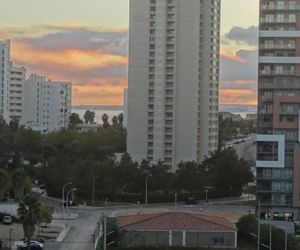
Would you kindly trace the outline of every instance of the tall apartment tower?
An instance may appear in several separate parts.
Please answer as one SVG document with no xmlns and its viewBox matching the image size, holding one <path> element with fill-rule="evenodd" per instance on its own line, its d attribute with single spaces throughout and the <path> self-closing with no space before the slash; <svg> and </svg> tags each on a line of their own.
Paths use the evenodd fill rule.
<svg viewBox="0 0 300 250">
<path fill-rule="evenodd" d="M 10 66 L 10 41 L 8 40 L 3 40 L 5 41 L 0 41 L 0 119 L 3 119 L 7 121 L 9 118 L 9 86 Z"/>
<path fill-rule="evenodd" d="M 48 80 L 43 76 L 32 75 L 26 82 L 25 91 L 25 99 L 24 126 L 30 127 L 34 130 L 39 131 L 43 133 L 58 131 L 62 129 L 67 128 L 69 123 L 69 118 L 71 114 L 71 83 L 63 82 L 56 82 Z"/>
<path fill-rule="evenodd" d="M 300 218 L 300 145 L 299 124 L 300 96 L 300 11 L 298 7 L 300 6 L 300 0 L 279 0 L 260 0 L 259 58 L 258 99 L 258 104 L 257 169 L 257 197 L 261 204 L 262 215 L 266 218 L 284 220 L 295 220 Z"/>
<path fill-rule="evenodd" d="M 10 61 L 9 78 L 9 91 L 8 95 L 9 99 L 8 101 L 9 109 L 9 115 L 8 119 L 11 120 L 17 120 L 22 124 L 24 116 L 24 90 L 26 78 L 26 68 L 24 67 L 18 67 L 11 62 Z"/>
<path fill-rule="evenodd" d="M 219 72 L 220 0 L 130 0 L 129 62 L 128 130 L 127 148 L 133 159 L 139 161 L 143 159 L 154 161 L 161 160 L 172 166 L 172 170 L 176 171 L 176 165 L 181 161 L 200 161 L 207 155 L 218 148 L 218 106 Z"/>
</svg>

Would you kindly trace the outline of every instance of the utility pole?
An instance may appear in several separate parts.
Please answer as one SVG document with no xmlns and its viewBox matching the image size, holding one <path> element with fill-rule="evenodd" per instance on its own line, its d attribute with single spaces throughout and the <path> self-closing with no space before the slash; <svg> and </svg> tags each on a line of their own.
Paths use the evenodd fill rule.
<svg viewBox="0 0 300 250">
<path fill-rule="evenodd" d="M 272 250 L 272 225 L 270 222 L 269 227 L 270 225 L 270 229 L 269 234 L 270 232 L 269 239 L 270 243 L 269 244 L 269 250 Z"/>
<path fill-rule="evenodd" d="M 95 199 L 95 178 L 93 178 L 92 181 L 92 207 L 94 207 Z"/>
<path fill-rule="evenodd" d="M 103 250 L 106 250 L 107 246 L 107 227 L 106 229 L 107 225 L 107 219 L 106 215 L 104 215 L 103 222 Z"/>
<path fill-rule="evenodd" d="M 285 230 L 285 250 L 287 250 L 287 240 L 288 236 L 287 238 L 287 232 Z"/>
<path fill-rule="evenodd" d="M 261 204 L 259 200 L 258 202 L 258 228 L 257 243 L 257 250 L 260 250 L 260 216 Z"/>
<path fill-rule="evenodd" d="M 11 247 L 12 239 L 12 231 L 14 230 L 12 227 L 9 231 L 9 247 L 11 250 L 12 245 Z"/>
</svg>

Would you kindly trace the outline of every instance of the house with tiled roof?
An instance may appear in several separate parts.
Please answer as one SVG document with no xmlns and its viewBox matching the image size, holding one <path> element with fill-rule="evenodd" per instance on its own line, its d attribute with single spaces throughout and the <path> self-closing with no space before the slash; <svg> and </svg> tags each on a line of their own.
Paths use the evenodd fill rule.
<svg viewBox="0 0 300 250">
<path fill-rule="evenodd" d="M 196 214 L 180 212 L 166 212 L 164 213 L 142 214 L 117 217 L 117 223 L 124 233 L 122 240 L 122 245 L 127 247 L 138 246 L 172 246 L 195 247 L 216 247 L 237 248 L 237 230 L 236 226 L 224 218 L 200 214 Z"/>
</svg>

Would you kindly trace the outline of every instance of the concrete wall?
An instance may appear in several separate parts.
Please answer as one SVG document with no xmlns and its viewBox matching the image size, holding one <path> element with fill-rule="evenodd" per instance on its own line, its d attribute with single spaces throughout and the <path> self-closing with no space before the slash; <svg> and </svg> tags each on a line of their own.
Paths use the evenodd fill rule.
<svg viewBox="0 0 300 250">
<path fill-rule="evenodd" d="M 236 232 L 196 232 L 174 231 L 141 231 L 137 232 L 127 232 L 123 237 L 122 241 L 122 245 L 130 247 L 135 246 L 149 245 L 170 246 L 202 247 L 236 247 Z"/>
</svg>

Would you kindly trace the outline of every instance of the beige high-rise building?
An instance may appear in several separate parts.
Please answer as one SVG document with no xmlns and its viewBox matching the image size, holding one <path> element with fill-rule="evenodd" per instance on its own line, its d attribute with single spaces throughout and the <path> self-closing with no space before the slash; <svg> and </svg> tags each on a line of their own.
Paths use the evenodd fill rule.
<svg viewBox="0 0 300 250">
<path fill-rule="evenodd" d="M 220 0 L 130 0 L 129 80 L 128 113 L 128 129 L 127 148 L 133 159 L 139 161 L 143 159 L 154 161 L 161 160 L 172 166 L 174 172 L 179 161 L 201 161 L 207 155 L 218 148 L 218 111 L 219 77 L 220 9 Z"/>
</svg>

